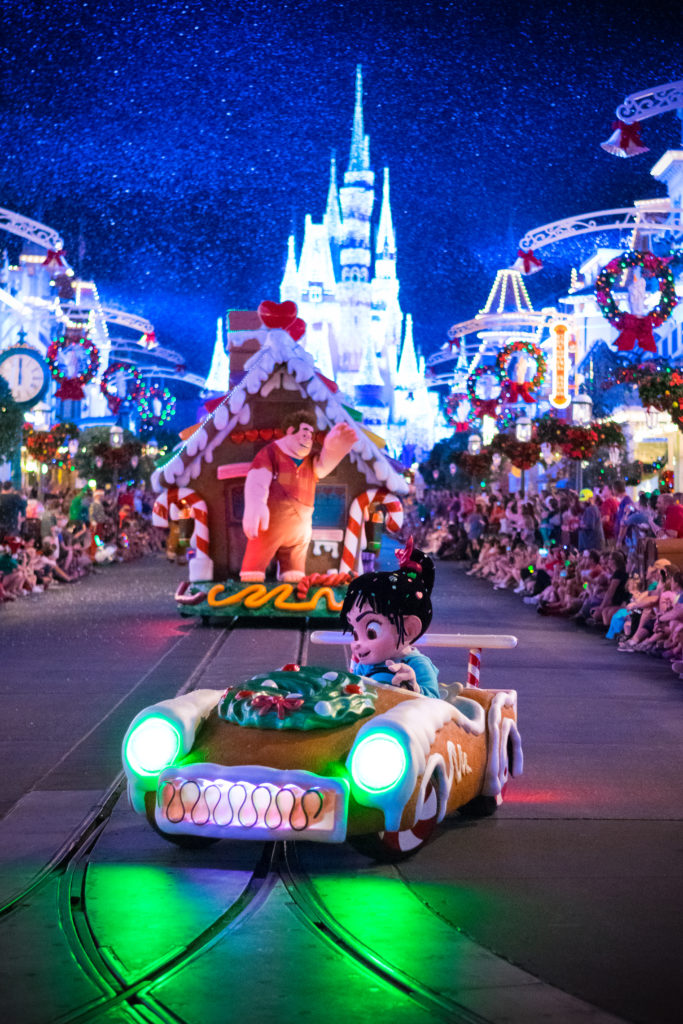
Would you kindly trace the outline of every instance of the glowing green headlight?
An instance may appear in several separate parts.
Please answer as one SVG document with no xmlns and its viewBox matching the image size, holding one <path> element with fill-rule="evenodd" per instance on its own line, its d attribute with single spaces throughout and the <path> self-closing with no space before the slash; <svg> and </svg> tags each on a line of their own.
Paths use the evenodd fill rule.
<svg viewBox="0 0 683 1024">
<path fill-rule="evenodd" d="M 181 748 L 181 737 L 177 728 L 165 718 L 158 715 L 152 715 L 142 720 L 133 730 L 126 743 L 124 757 L 131 769 L 138 775 L 156 775 L 174 762 Z"/>
<path fill-rule="evenodd" d="M 350 768 L 354 782 L 360 787 L 370 792 L 381 792 L 392 788 L 398 784 L 405 774 L 407 763 L 406 753 L 403 745 L 398 738 L 389 733 L 377 732 L 367 736 L 358 743 L 353 753 Z"/>
</svg>

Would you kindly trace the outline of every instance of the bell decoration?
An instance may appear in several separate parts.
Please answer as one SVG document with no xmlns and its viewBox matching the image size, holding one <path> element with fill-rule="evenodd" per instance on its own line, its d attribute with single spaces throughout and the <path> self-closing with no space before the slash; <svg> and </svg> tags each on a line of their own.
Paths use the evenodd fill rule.
<svg viewBox="0 0 683 1024">
<path fill-rule="evenodd" d="M 537 257 L 531 249 L 525 251 L 520 248 L 517 254 L 517 258 L 511 268 L 525 275 L 533 274 L 541 270 L 543 266 L 542 261 Z"/>
<path fill-rule="evenodd" d="M 644 146 L 640 134 L 640 123 L 636 121 L 630 124 L 617 120 L 612 124 L 613 132 L 609 139 L 601 144 L 601 148 L 610 154 L 624 158 L 635 156 L 649 151 L 649 147 Z"/>
</svg>

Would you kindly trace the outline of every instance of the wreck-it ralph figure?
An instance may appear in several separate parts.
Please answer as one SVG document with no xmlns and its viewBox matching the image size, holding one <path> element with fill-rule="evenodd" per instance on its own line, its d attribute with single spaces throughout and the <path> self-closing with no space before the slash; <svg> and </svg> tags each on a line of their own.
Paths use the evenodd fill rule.
<svg viewBox="0 0 683 1024">
<path fill-rule="evenodd" d="M 427 696 L 439 697 L 438 671 L 429 658 L 412 646 L 428 628 L 432 618 L 431 594 L 434 583 L 434 564 L 431 558 L 413 548 L 412 536 L 403 550 L 395 552 L 400 566 L 393 572 L 368 572 L 354 579 L 349 585 L 340 616 L 343 630 L 352 632 L 350 671 L 366 676 L 378 682 L 402 687 Z"/>
<path fill-rule="evenodd" d="M 316 425 L 314 414 L 300 409 L 286 417 L 283 423 L 284 437 L 265 445 L 255 456 L 246 478 L 244 495 L 245 503 L 242 525 L 248 541 L 240 572 L 240 580 L 262 582 L 269 562 L 277 555 L 280 579 L 294 583 L 304 576 L 306 556 L 311 537 L 316 482 L 331 473 L 358 440 L 355 430 L 346 423 L 336 424 L 327 434 L 319 455 L 311 454 Z"/>
</svg>

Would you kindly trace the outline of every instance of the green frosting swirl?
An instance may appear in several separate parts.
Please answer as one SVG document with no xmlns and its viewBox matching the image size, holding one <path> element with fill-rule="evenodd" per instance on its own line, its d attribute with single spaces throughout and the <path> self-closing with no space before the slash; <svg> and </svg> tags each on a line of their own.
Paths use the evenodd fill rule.
<svg viewBox="0 0 683 1024">
<path fill-rule="evenodd" d="M 372 713 L 377 692 L 360 677 L 344 671 L 306 665 L 297 671 L 279 670 L 253 677 L 246 682 L 227 689 L 218 706 L 218 715 L 225 720 L 241 726 L 264 729 L 288 729 L 307 730 L 338 727 L 349 724 Z"/>
</svg>

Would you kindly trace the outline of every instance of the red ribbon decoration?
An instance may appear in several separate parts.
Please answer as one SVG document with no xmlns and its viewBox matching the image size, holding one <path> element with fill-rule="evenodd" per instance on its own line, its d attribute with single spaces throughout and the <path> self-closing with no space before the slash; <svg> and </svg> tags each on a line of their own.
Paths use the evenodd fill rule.
<svg viewBox="0 0 683 1024">
<path fill-rule="evenodd" d="M 414 544 L 412 534 L 408 539 L 405 549 L 396 549 L 395 554 L 399 563 L 400 569 L 408 571 L 422 572 L 422 567 L 419 563 L 412 561 L 410 557 L 413 551 Z"/>
<path fill-rule="evenodd" d="M 467 432 L 470 428 L 470 424 L 468 420 L 463 422 L 457 422 L 455 426 L 456 433 Z"/>
<path fill-rule="evenodd" d="M 306 331 L 306 322 L 297 316 L 297 304 L 290 300 L 280 303 L 276 303 L 270 300 L 263 300 L 259 305 L 257 311 L 258 315 L 265 327 L 270 329 L 279 328 L 287 331 L 294 341 L 298 341 Z"/>
<path fill-rule="evenodd" d="M 614 324 L 621 332 L 616 340 L 616 346 L 619 351 L 631 351 L 636 343 L 645 351 L 657 353 L 657 349 L 652 329 L 652 324 L 649 316 L 640 317 L 633 314 L 623 313 Z"/>
<path fill-rule="evenodd" d="M 535 256 L 533 250 L 524 251 L 520 248 L 517 255 L 519 259 L 523 259 L 524 269 L 524 273 L 526 274 L 530 273 L 532 266 L 541 267 L 543 266 L 542 261 Z"/>
<path fill-rule="evenodd" d="M 81 382 L 79 378 L 65 378 L 61 383 L 59 389 L 55 392 L 55 396 L 65 400 L 79 401 L 83 399 L 84 395 L 84 391 Z"/>
<path fill-rule="evenodd" d="M 612 125 L 612 131 L 619 130 L 620 134 L 619 148 L 626 151 L 630 143 L 641 148 L 644 146 L 640 133 L 641 127 L 640 122 L 635 122 L 628 124 L 620 120 L 616 120 Z"/>
<path fill-rule="evenodd" d="M 303 698 L 278 694 L 257 694 L 251 701 L 252 707 L 258 711 L 260 715 L 264 715 L 274 710 L 277 712 L 277 716 L 279 720 L 283 720 L 288 712 L 298 710 L 304 703 Z"/>
<path fill-rule="evenodd" d="M 58 267 L 60 268 L 66 266 L 62 258 L 65 254 L 65 250 L 56 250 L 48 249 L 43 265 L 53 267 Z"/>
<path fill-rule="evenodd" d="M 487 415 L 493 417 L 495 417 L 497 413 L 497 406 L 499 401 L 499 397 L 494 399 L 486 400 L 476 400 L 475 405 L 475 415 L 480 418 Z"/>
<path fill-rule="evenodd" d="M 533 403 L 535 399 L 530 391 L 530 382 L 524 382 L 520 383 L 512 381 L 508 381 L 508 387 L 510 402 L 514 403 L 520 400 L 520 399 L 527 403 Z"/>
</svg>

